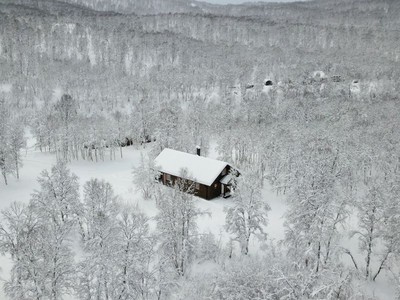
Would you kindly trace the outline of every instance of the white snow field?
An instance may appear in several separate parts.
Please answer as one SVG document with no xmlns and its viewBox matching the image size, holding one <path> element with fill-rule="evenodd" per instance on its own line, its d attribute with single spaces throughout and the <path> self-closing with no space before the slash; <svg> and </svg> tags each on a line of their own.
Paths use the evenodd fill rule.
<svg viewBox="0 0 400 300">
<path fill-rule="evenodd" d="M 84 183 L 92 178 L 96 178 L 103 179 L 111 183 L 114 189 L 115 193 L 119 195 L 121 201 L 131 205 L 136 205 L 145 213 L 151 217 L 156 215 L 157 211 L 155 203 L 150 200 L 143 200 L 140 193 L 135 191 L 132 175 L 133 168 L 140 164 L 141 154 L 146 154 L 149 148 L 142 148 L 128 147 L 123 149 L 123 158 L 118 158 L 112 161 L 108 160 L 96 163 L 82 160 L 73 162 L 69 164 L 70 170 L 79 177 L 81 188 Z M 50 169 L 56 160 L 54 154 L 41 152 L 34 147 L 34 140 L 29 138 L 27 150 L 23 156 L 23 166 L 20 173 L 20 180 L 10 178 L 8 187 L 0 182 L 0 209 L 2 210 L 8 207 L 14 201 L 28 202 L 33 191 L 38 187 L 37 178 L 43 169 Z M 200 218 L 198 222 L 199 232 L 211 232 L 224 241 L 229 239 L 224 229 L 225 218 L 224 207 L 230 204 L 230 200 L 219 198 L 209 201 L 198 198 L 198 204 L 201 209 L 208 211 L 211 215 L 206 215 Z M 283 237 L 283 214 L 285 210 L 280 197 L 277 196 L 266 188 L 264 192 L 264 195 L 272 209 L 270 213 L 270 223 L 268 227 L 268 232 L 271 239 L 278 240 Z M 0 300 L 6 299 L 3 289 L 3 282 L 8 276 L 11 265 L 10 259 L 4 256 L 0 258 Z M 258 248 L 257 242 L 253 240 L 251 245 L 253 249 Z M 217 155 L 213 153 L 210 155 Z"/>
<path fill-rule="evenodd" d="M 81 188 L 85 182 L 93 178 L 103 179 L 111 183 L 114 189 L 115 193 L 119 195 L 121 201 L 131 205 L 136 205 L 150 217 L 157 215 L 156 203 L 150 200 L 143 200 L 139 192 L 136 192 L 132 180 L 132 169 L 140 164 L 141 154 L 147 154 L 148 148 L 126 147 L 123 151 L 123 157 L 112 161 L 107 160 L 103 162 L 75 161 L 69 164 L 69 169 L 79 177 Z M 55 162 L 55 155 L 50 153 L 43 153 L 34 148 L 34 140 L 29 138 L 27 150 L 23 156 L 23 167 L 20 173 L 20 180 L 10 178 L 8 187 L 0 182 L 0 210 L 5 209 L 14 201 L 28 202 L 31 194 L 38 187 L 37 178 L 43 169 L 50 169 Z M 198 207 L 211 213 L 201 217 L 198 221 L 199 232 L 211 232 L 223 241 L 228 241 L 228 234 L 224 231 L 225 216 L 224 207 L 231 205 L 230 199 L 219 198 L 209 201 L 198 198 Z M 263 191 L 263 196 L 271 207 L 268 217 L 269 221 L 267 230 L 269 241 L 277 242 L 284 237 L 283 217 L 285 210 L 284 197 L 272 192 L 270 186 L 266 185 Z M 384 300 L 395 299 L 395 289 L 385 275 L 376 282 L 365 287 L 370 293 Z M 3 281 L 8 278 L 11 265 L 9 257 L 0 256 L 0 300 L 7 299 L 3 290 Z M 252 239 L 250 245 L 250 254 L 258 251 L 260 246 L 256 239 Z M 344 242 L 355 252 L 358 243 L 354 240 Z M 217 158 L 215 151 L 211 151 L 211 158 Z M 64 299 L 74 300 L 73 296 L 69 296 Z M 362 257 L 357 257 L 360 262 Z M 204 265 L 200 270 L 204 270 Z"/>
</svg>

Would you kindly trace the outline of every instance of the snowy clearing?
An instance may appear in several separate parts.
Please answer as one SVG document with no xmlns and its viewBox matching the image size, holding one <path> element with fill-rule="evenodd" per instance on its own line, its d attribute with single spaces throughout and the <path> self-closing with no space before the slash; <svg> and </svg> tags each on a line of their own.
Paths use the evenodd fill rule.
<svg viewBox="0 0 400 300">
<path fill-rule="evenodd" d="M 135 192 L 135 187 L 132 182 L 132 170 L 140 164 L 141 155 L 146 155 L 148 151 L 149 146 L 136 148 L 132 146 L 123 149 L 123 159 L 119 158 L 113 161 L 107 160 L 98 163 L 81 160 L 72 162 L 68 166 L 79 178 L 81 190 L 84 183 L 93 178 L 103 179 L 111 183 L 116 193 L 120 197 L 120 201 L 134 206 L 138 206 L 144 213 L 150 217 L 154 217 L 157 213 L 157 209 L 153 200 L 143 200 L 139 192 Z M 57 161 L 54 154 L 41 152 L 34 148 L 34 140 L 30 137 L 28 140 L 28 147 L 23 156 L 23 167 L 21 170 L 21 180 L 11 178 L 8 187 L 1 183 L 0 196 L 0 209 L 5 209 L 14 201 L 28 202 L 34 189 L 38 188 L 37 179 L 43 169 L 49 169 Z M 199 233 L 206 233 L 210 232 L 214 234 L 224 242 L 229 241 L 229 236 L 224 229 L 225 219 L 225 215 L 224 208 L 231 205 L 230 199 L 217 198 L 213 200 L 209 201 L 196 197 L 198 207 L 202 210 L 209 212 L 211 215 L 205 215 L 198 220 Z M 266 186 L 263 191 L 263 196 L 268 202 L 271 208 L 267 230 L 270 239 L 276 242 L 283 238 L 284 233 L 283 228 L 283 216 L 285 209 L 283 198 L 270 191 L 270 187 Z M 0 260 L 1 271 L 0 275 L 2 279 L 7 279 L 11 266 L 9 258 L 2 256 Z M 251 245 L 253 249 L 257 249 L 260 245 L 255 239 L 251 239 Z M 0 290 L 0 299 L 6 299 L 3 290 L 1 283 Z M 216 151 L 211 151 L 212 158 L 217 158 Z"/>
</svg>

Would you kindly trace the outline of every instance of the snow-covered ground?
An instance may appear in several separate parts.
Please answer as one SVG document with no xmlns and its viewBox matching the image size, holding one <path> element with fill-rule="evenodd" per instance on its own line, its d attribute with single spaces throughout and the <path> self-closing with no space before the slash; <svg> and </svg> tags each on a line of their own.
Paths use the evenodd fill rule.
<svg viewBox="0 0 400 300">
<path fill-rule="evenodd" d="M 143 200 L 140 193 L 136 192 L 133 182 L 132 174 L 133 168 L 140 164 L 141 154 L 146 154 L 148 148 L 127 147 L 123 149 L 123 158 L 118 158 L 112 161 L 108 160 L 97 163 L 83 160 L 71 162 L 69 165 L 70 170 L 79 177 L 81 188 L 84 183 L 92 178 L 98 178 L 103 179 L 111 183 L 114 189 L 115 193 L 119 195 L 120 200 L 131 205 L 136 205 L 145 213 L 151 217 L 157 213 L 157 209 L 154 202 L 150 200 Z M 23 167 L 20 173 L 20 180 L 10 178 L 8 187 L 0 182 L 0 210 L 5 209 L 14 201 L 28 202 L 33 191 L 39 187 L 36 179 L 37 179 L 43 169 L 50 169 L 55 162 L 55 154 L 43 153 L 35 149 L 33 139 L 29 138 L 27 150 L 23 156 Z M 209 201 L 198 198 L 197 200 L 198 207 L 211 213 L 201 217 L 198 222 L 199 232 L 211 232 L 224 241 L 229 239 L 224 229 L 225 217 L 224 207 L 230 205 L 230 200 L 221 198 Z M 269 187 L 266 187 L 263 193 L 272 209 L 269 215 L 269 220 L 268 232 L 271 239 L 278 240 L 283 237 L 283 221 L 282 216 L 285 210 L 282 199 L 270 191 Z M 11 267 L 11 263 L 8 257 L 0 257 L 0 279 L 6 279 L 7 278 Z M 3 280 L 0 283 L 0 300 L 6 299 L 3 290 Z M 210 156 L 216 158 L 217 154 L 212 150 Z M 251 246 L 258 248 L 255 240 Z"/>
<path fill-rule="evenodd" d="M 80 160 L 72 162 L 68 167 L 79 177 L 81 188 L 84 183 L 92 178 L 98 178 L 103 179 L 111 183 L 116 193 L 120 196 L 120 200 L 131 205 L 136 205 L 151 218 L 158 212 L 154 202 L 150 200 L 143 200 L 140 193 L 136 192 L 132 180 L 132 169 L 140 164 L 141 154 L 147 154 L 148 148 L 126 147 L 123 151 L 123 158 L 118 158 L 113 161 L 106 160 L 98 163 Z M 14 201 L 28 202 L 34 189 L 38 188 L 37 178 L 43 169 L 49 169 L 55 162 L 55 155 L 48 153 L 42 153 L 34 148 L 34 140 L 30 138 L 28 142 L 28 146 L 23 158 L 24 165 L 20 173 L 20 180 L 10 178 L 8 187 L 0 182 L 0 209 L 5 209 Z M 228 236 L 224 229 L 225 217 L 224 208 L 231 204 L 230 199 L 219 198 L 209 201 L 198 198 L 197 204 L 199 208 L 207 211 L 211 214 L 203 216 L 198 220 L 199 232 L 211 232 L 223 241 L 228 241 Z M 267 229 L 269 240 L 278 241 L 284 237 L 283 218 L 286 207 L 284 201 L 284 197 L 273 192 L 270 186 L 266 185 L 263 191 L 263 196 L 271 207 L 269 214 L 269 223 Z M 384 276 L 376 283 L 370 284 L 365 288 L 370 290 L 372 295 L 377 296 L 381 299 L 394 299 L 394 288 L 388 279 Z M 9 258 L 0 256 L 0 300 L 6 299 L 3 290 L 3 280 L 7 278 L 11 267 Z M 357 247 L 357 243 L 354 239 L 344 242 L 354 251 Z M 250 250 L 257 251 L 260 246 L 254 238 L 250 244 Z M 210 150 L 210 157 L 217 158 L 214 144 Z"/>
</svg>

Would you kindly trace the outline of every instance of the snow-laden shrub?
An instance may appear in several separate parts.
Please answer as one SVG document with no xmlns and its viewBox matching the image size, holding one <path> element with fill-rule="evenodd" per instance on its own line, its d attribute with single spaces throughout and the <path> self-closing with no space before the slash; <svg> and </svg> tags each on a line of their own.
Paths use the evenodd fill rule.
<svg viewBox="0 0 400 300">
<path fill-rule="evenodd" d="M 215 236 L 211 233 L 207 233 L 200 236 L 198 242 L 198 246 L 196 250 L 196 257 L 199 261 L 199 263 L 206 261 L 209 261 L 218 262 L 221 256 L 221 246 L 220 242 L 216 240 Z"/>
</svg>

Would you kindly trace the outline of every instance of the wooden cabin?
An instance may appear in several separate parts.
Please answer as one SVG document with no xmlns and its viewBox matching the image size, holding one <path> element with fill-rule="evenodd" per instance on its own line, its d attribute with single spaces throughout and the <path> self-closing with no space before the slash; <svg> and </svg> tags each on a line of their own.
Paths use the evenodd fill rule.
<svg viewBox="0 0 400 300">
<path fill-rule="evenodd" d="M 231 171 L 235 170 L 235 174 L 239 174 L 236 170 L 231 167 L 228 163 L 210 158 L 200 156 L 200 149 L 197 150 L 197 155 L 174 150 L 166 148 L 159 154 L 155 160 L 155 164 L 156 168 L 160 173 L 159 181 L 163 183 L 164 185 L 173 186 L 178 179 L 184 179 L 189 183 L 193 183 L 194 191 L 193 193 L 197 196 L 207 200 L 222 196 L 223 197 L 229 197 L 231 192 L 233 180 Z"/>
</svg>

